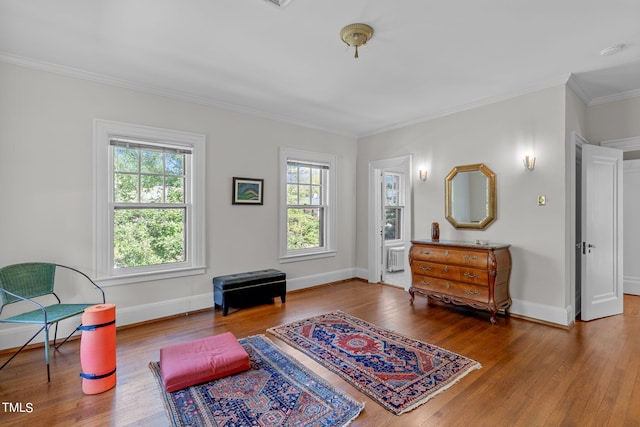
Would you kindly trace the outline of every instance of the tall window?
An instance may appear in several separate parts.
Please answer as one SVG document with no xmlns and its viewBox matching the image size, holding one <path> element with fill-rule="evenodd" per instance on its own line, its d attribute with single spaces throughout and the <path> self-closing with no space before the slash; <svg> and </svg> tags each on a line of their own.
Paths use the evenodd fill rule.
<svg viewBox="0 0 640 427">
<path fill-rule="evenodd" d="M 204 160 L 204 137 L 200 135 L 97 120 L 95 125 L 96 131 L 96 185 L 98 222 L 97 237 L 97 262 L 99 279 L 111 283 L 123 283 L 204 272 L 204 201 L 203 180 Z"/>
<path fill-rule="evenodd" d="M 189 166 L 192 154 L 190 149 L 168 147 L 139 141 L 113 138 L 110 142 L 113 170 L 113 268 L 137 267 L 186 262 L 187 257 L 186 248 L 187 243 L 186 224 L 191 207 Z"/>
<path fill-rule="evenodd" d="M 402 240 L 403 225 L 402 221 L 403 217 L 404 201 L 404 195 L 402 175 L 388 172 L 384 176 L 384 225 L 384 237 L 385 241 Z"/>
<path fill-rule="evenodd" d="M 335 254 L 335 178 L 331 175 L 335 173 L 335 156 L 282 148 L 281 153 L 281 168 L 283 172 L 281 183 L 282 202 L 281 207 L 281 219 L 280 254 L 283 261 L 299 259 L 301 257 L 314 257 Z"/>
</svg>

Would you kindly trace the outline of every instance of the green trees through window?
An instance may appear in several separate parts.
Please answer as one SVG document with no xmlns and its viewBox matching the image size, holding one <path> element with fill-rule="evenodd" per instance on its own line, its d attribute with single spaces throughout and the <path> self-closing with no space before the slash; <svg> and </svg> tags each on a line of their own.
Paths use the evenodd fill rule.
<svg viewBox="0 0 640 427">
<path fill-rule="evenodd" d="M 185 261 L 186 236 L 185 229 L 187 211 L 185 162 L 187 154 L 164 149 L 137 145 L 114 146 L 113 150 L 113 262 L 115 268 L 146 266 Z"/>
<path fill-rule="evenodd" d="M 323 193 L 324 171 L 323 166 L 318 165 L 304 164 L 297 162 L 288 162 L 287 169 L 287 249 L 293 250 L 324 247 L 324 216 L 325 208 L 323 204 L 324 198 Z"/>
</svg>

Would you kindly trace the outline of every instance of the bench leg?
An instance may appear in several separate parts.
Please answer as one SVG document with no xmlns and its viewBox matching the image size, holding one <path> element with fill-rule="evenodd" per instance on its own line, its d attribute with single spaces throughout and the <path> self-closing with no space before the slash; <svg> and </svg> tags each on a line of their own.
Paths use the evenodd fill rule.
<svg viewBox="0 0 640 427">
<path fill-rule="evenodd" d="M 228 307 L 229 309 L 228 305 L 227 305 L 223 303 L 223 316 L 227 316 L 228 312 Z"/>
<path fill-rule="evenodd" d="M 281 302 L 284 303 L 285 303 L 285 294 L 283 294 L 279 297 L 281 298 Z"/>
</svg>

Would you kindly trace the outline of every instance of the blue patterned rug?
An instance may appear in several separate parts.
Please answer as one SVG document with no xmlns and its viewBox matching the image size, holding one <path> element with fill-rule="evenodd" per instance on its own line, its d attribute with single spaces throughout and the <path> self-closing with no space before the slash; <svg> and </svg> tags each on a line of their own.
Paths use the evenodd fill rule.
<svg viewBox="0 0 640 427">
<path fill-rule="evenodd" d="M 221 426 L 232 427 L 255 426 L 345 426 L 362 412 L 364 404 L 356 401 L 340 392 L 327 382 L 284 353 L 268 339 L 262 335 L 257 335 L 238 340 L 249 354 L 251 362 L 251 370 L 167 394 L 163 387 L 158 362 L 150 362 L 150 367 L 159 385 L 167 413 L 173 426 Z"/>
<path fill-rule="evenodd" d="M 297 321 L 267 330 L 341 376 L 361 391 L 390 411 L 397 415 L 410 411 L 451 386 L 472 370 L 482 368 L 478 362 L 433 345 L 404 336 L 396 332 L 379 327 L 340 311 L 330 313 Z"/>
</svg>

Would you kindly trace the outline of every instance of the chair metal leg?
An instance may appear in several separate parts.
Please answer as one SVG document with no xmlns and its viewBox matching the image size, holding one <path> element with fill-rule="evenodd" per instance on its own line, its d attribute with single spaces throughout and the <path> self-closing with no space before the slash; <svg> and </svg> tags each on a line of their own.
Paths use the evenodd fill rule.
<svg viewBox="0 0 640 427">
<path fill-rule="evenodd" d="M 26 346 L 30 344 L 33 340 L 45 327 L 43 326 L 17 351 L 1 366 L 0 365 L 0 370 L 2 369 L 22 351 Z"/>
<path fill-rule="evenodd" d="M 66 342 L 67 342 L 74 333 L 79 330 L 80 326 L 83 326 L 81 325 L 80 325 L 75 329 L 60 343 L 56 345 L 55 342 L 55 338 L 54 341 L 54 347 L 56 350 Z M 56 334 L 57 332 L 57 326 L 56 328 Z"/>
<path fill-rule="evenodd" d="M 45 341 L 44 339 L 45 351 L 45 359 L 47 370 L 48 383 L 49 381 L 50 383 L 50 376 L 49 355 L 49 325 L 46 325 L 44 329 L 44 335 Z"/>
<path fill-rule="evenodd" d="M 57 337 L 58 325 L 59 322 L 56 322 L 55 324 L 54 339 L 53 344 L 56 349 L 57 349 L 56 344 Z"/>
</svg>

